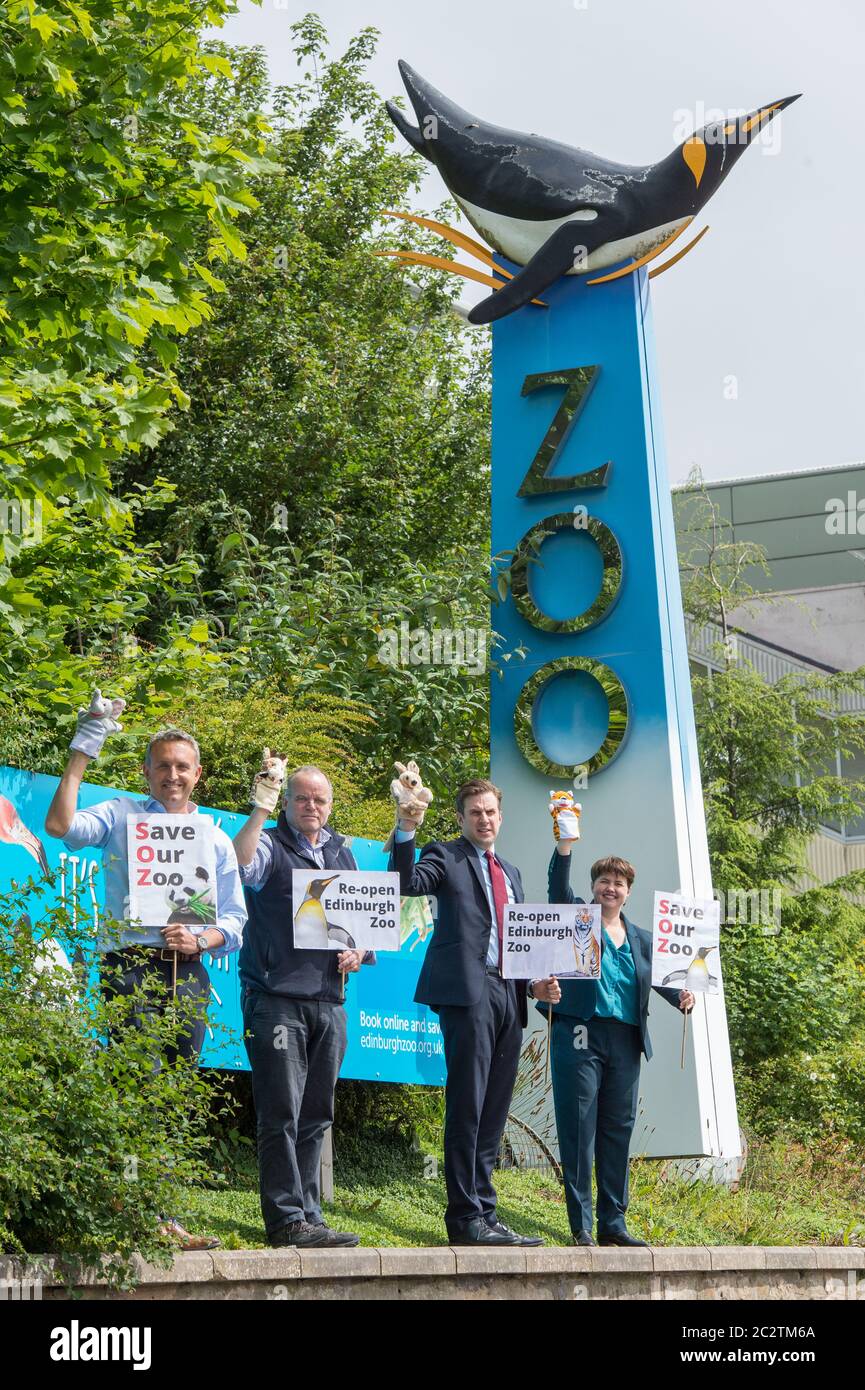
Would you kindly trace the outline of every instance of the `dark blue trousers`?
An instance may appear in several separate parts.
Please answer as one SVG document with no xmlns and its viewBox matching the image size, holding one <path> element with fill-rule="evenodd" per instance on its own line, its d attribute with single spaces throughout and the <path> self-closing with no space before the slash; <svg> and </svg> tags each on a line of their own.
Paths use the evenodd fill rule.
<svg viewBox="0 0 865 1390">
<path fill-rule="evenodd" d="M 439 1012 L 447 1069 L 444 1143 L 446 1184 L 448 1199 L 445 1221 L 448 1235 L 457 1235 L 462 1227 L 477 1217 L 494 1220 L 497 1200 L 492 1178 L 516 1080 L 522 1037 L 514 981 L 487 974 L 483 996 L 476 1006 L 441 1006 Z"/>
<path fill-rule="evenodd" d="M 117 952 L 106 952 L 101 985 L 105 999 L 136 994 L 147 979 L 152 985 L 140 1007 L 140 1012 L 131 1021 L 131 1026 L 142 1027 L 147 1014 L 162 1015 L 171 1007 L 172 964 L 169 959 L 161 960 L 159 950 L 146 947 L 130 947 Z M 176 998 L 180 1006 L 189 1008 L 187 1031 L 179 1035 L 176 1048 L 166 1048 L 166 1061 L 172 1066 L 179 1055 L 188 1060 L 196 1060 L 202 1050 L 206 1029 L 206 1008 L 210 993 L 210 980 L 202 961 L 197 958 L 193 960 L 178 959 L 176 970 Z M 162 1064 L 161 1057 L 153 1057 L 153 1071 L 158 1073 Z"/>
<path fill-rule="evenodd" d="M 261 1210 L 268 1238 L 273 1238 L 287 1225 L 304 1219 L 315 1225 L 323 1221 L 320 1204 L 320 1163 L 324 1134 L 333 1124 L 335 1087 L 346 1049 L 347 1027 L 343 1004 L 270 995 L 246 989 L 242 998 L 246 1044 L 251 1067 L 256 1118 Z"/>
<path fill-rule="evenodd" d="M 551 1057 L 553 1094 L 568 1213 L 572 1233 L 592 1230 L 592 1163 L 596 1166 L 598 1231 L 600 1235 L 623 1230 L 628 1202 L 629 1148 L 637 1111 L 641 1056 L 640 1030 L 635 1026 L 599 1016 L 584 1020 L 554 1014 Z"/>
</svg>

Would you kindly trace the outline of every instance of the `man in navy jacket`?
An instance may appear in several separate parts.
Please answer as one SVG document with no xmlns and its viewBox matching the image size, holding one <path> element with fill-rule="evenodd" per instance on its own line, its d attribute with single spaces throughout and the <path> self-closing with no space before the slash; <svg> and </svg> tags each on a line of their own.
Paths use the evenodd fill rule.
<svg viewBox="0 0 865 1390">
<path fill-rule="evenodd" d="M 335 1087 L 347 1043 L 341 976 L 375 960 L 371 952 L 294 949 L 292 877 L 293 869 L 354 870 L 358 866 L 343 837 L 326 824 L 334 801 L 331 784 L 320 768 L 304 765 L 286 778 L 285 800 L 275 828 L 263 831 L 264 822 L 275 809 L 279 794 L 258 774 L 253 790 L 254 810 L 234 841 L 249 914 L 239 959 L 243 1015 L 256 1111 L 261 1210 L 271 1246 L 355 1246 L 359 1236 L 331 1230 L 323 1220 L 320 1205 L 320 1167 L 323 1138 L 333 1121 Z"/>
<path fill-rule="evenodd" d="M 425 957 L 414 998 L 439 1013 L 447 1067 L 445 1134 L 445 1172 L 448 1200 L 445 1222 L 452 1245 L 538 1245 L 543 1241 L 519 1236 L 498 1220 L 492 1177 L 516 1079 L 523 1029 L 527 1021 L 526 982 L 501 978 L 501 943 L 504 906 L 525 900 L 519 870 L 495 855 L 495 843 L 502 821 L 500 791 L 489 781 L 474 778 L 459 788 L 455 806 L 462 835 L 454 841 L 427 843 L 415 864 L 414 832 L 417 821 L 401 815 L 389 866 L 400 873 L 401 892 L 408 896 L 435 895 L 438 906 L 435 930 Z M 554 981 L 535 984 L 535 998 L 558 998 L 559 990 Z"/>
</svg>

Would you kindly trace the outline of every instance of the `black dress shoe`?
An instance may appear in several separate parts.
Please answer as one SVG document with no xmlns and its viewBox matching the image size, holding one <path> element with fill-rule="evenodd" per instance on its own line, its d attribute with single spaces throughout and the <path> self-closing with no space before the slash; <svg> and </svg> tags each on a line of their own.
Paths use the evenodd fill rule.
<svg viewBox="0 0 865 1390">
<path fill-rule="evenodd" d="M 588 1230 L 582 1229 L 573 1235 L 573 1243 L 578 1246 L 594 1247 L 596 1243 L 591 1234 Z"/>
<path fill-rule="evenodd" d="M 483 1218 L 479 1217 L 468 1223 L 448 1238 L 451 1246 L 516 1246 L 522 1244 L 522 1238 L 499 1224 L 492 1228 Z"/>
<path fill-rule="evenodd" d="M 338 1231 L 330 1227 L 325 1221 L 315 1223 L 311 1223 L 314 1231 L 321 1237 L 325 1239 L 330 1246 L 351 1247 L 359 1245 L 361 1237 L 355 1233 Z"/>
<path fill-rule="evenodd" d="M 647 1243 L 632 1236 L 625 1230 L 606 1233 L 598 1232 L 598 1245 L 603 1246 L 647 1247 Z"/>
<path fill-rule="evenodd" d="M 353 1247 L 359 1244 L 360 1237 L 353 1233 L 338 1232 L 323 1224 L 312 1225 L 304 1221 L 298 1221 L 285 1226 L 280 1232 L 269 1238 L 269 1246 L 276 1248 L 286 1247 L 307 1248 L 332 1248 Z"/>
<path fill-rule="evenodd" d="M 494 1223 L 487 1221 L 487 1224 L 491 1230 L 502 1233 L 511 1238 L 513 1243 L 523 1246 L 541 1246 L 545 1243 L 542 1238 L 538 1237 L 522 1236 L 512 1230 L 497 1218 Z"/>
</svg>

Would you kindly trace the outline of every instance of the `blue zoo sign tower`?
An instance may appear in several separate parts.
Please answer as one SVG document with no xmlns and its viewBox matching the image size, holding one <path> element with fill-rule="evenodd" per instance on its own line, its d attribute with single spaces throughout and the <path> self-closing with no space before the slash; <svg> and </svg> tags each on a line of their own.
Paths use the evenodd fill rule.
<svg viewBox="0 0 865 1390">
<path fill-rule="evenodd" d="M 529 900 L 544 901 L 552 840 L 547 805 L 551 788 L 572 788 L 583 805 L 582 836 L 573 853 L 572 884 L 577 895 L 590 898 L 589 865 L 602 854 L 621 854 L 638 869 L 628 911 L 640 925 L 650 926 L 654 889 L 670 888 L 708 898 L 712 894 L 670 493 L 663 453 L 647 272 L 642 270 L 600 287 L 567 276 L 545 291 L 548 312 L 526 307 L 493 325 L 492 554 L 514 551 L 511 595 L 492 617 L 508 648 L 525 648 L 524 660 L 514 656 L 491 679 L 491 774 L 504 793 L 501 851 L 521 866 Z M 650 1011 L 655 1057 L 644 1068 L 634 1150 L 650 1155 L 737 1155 L 739 1137 L 723 994 L 697 1000 L 684 1071 L 680 1066 L 681 1017 L 664 1005 Z"/>
<path fill-rule="evenodd" d="M 705 125 L 654 164 L 634 168 L 542 136 L 496 126 L 468 112 L 401 60 L 400 72 L 417 124 L 393 101 L 386 107 L 408 144 L 435 166 L 480 241 L 439 222 L 401 211 L 391 214 L 432 230 L 473 259 L 471 266 L 411 249 L 379 251 L 403 263 L 433 265 L 484 284 L 492 291 L 467 314 L 471 324 L 493 324 L 492 553 L 513 552 L 511 596 L 493 619 L 512 651 L 502 679 L 492 678 L 491 755 L 493 776 L 506 793 L 501 848 L 521 866 L 529 898 L 544 901 L 551 840 L 545 803 L 555 785 L 584 787 L 584 837 L 575 855 L 576 890 L 587 896 L 589 864 L 604 854 L 624 855 L 638 868 L 631 906 L 635 920 L 648 924 L 655 888 L 712 896 L 669 488 L 663 458 L 646 266 L 678 241 L 676 251 L 654 274 L 680 260 L 705 234 L 679 242 L 746 150 L 797 97 L 791 96 Z M 678 1021 L 671 1010 L 654 1010 L 655 1057 L 644 1073 L 642 1116 L 635 1131 L 635 1149 L 653 1155 L 738 1155 L 739 1139 L 723 994 L 698 999 L 687 1067 L 681 1071 L 677 1053 Z"/>
</svg>

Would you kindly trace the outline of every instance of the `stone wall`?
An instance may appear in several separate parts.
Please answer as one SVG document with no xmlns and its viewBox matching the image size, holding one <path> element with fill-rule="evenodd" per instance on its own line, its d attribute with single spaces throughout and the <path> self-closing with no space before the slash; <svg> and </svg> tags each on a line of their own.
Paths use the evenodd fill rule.
<svg viewBox="0 0 865 1390">
<path fill-rule="evenodd" d="M 170 1300 L 261 1299 L 265 1300 L 402 1299 L 677 1300 L 865 1300 L 865 1247 L 738 1247 L 576 1248 L 572 1247 L 484 1250 L 451 1247 L 324 1250 L 250 1250 L 179 1254 L 169 1270 L 139 1262 L 137 1289 L 126 1293 L 111 1290 L 93 1276 L 82 1276 L 74 1290 L 88 1300 Z M 0 1297 L 63 1300 L 70 1296 L 49 1259 L 25 1267 L 17 1260 L 0 1259 Z"/>
</svg>

